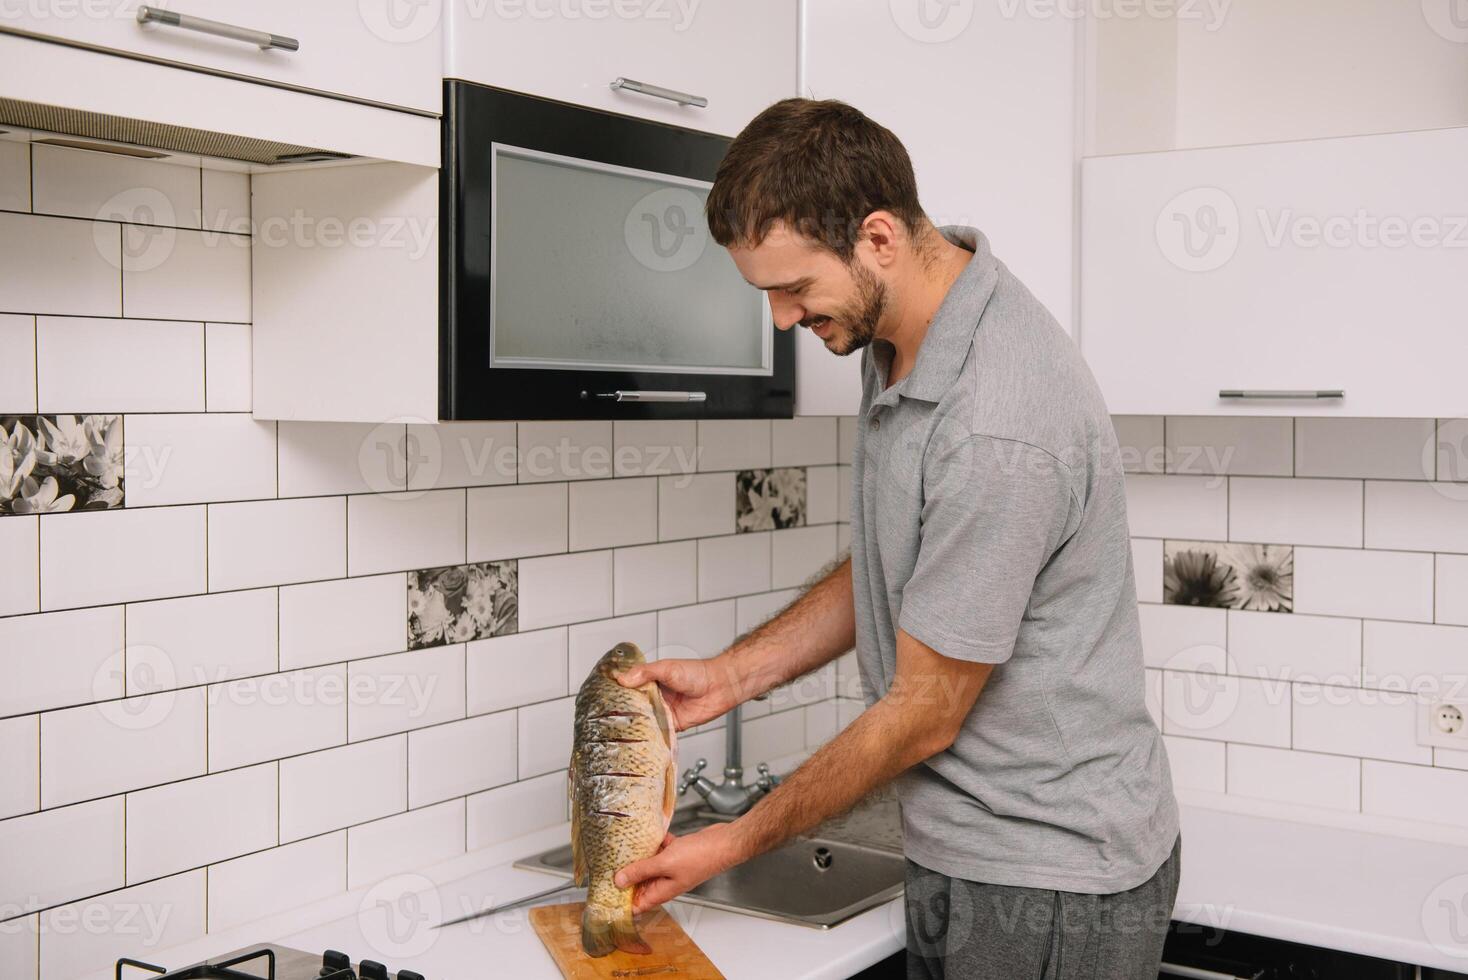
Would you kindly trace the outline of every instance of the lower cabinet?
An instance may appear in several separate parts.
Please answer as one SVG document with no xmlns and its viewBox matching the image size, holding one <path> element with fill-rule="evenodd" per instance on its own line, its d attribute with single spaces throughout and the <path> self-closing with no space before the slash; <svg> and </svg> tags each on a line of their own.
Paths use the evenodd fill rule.
<svg viewBox="0 0 1468 980">
<path fill-rule="evenodd" d="M 1414 980 L 1418 975 L 1416 966 L 1383 959 L 1174 921 L 1166 943 L 1159 980 L 1329 980 Z M 1465 980 L 1462 974 L 1423 970 L 1423 980 Z"/>
</svg>

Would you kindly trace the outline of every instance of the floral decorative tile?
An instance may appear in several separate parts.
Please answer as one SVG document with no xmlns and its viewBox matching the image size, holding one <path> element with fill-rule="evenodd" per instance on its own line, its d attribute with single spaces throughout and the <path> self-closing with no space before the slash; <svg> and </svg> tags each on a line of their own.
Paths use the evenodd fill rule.
<svg viewBox="0 0 1468 980">
<path fill-rule="evenodd" d="M 122 419 L 120 415 L 27 415 L 19 416 L 0 416 L 0 515 L 22 515 L 122 507 L 124 501 Z"/>
<path fill-rule="evenodd" d="M 779 529 L 803 525 L 806 519 L 807 489 L 806 469 L 802 467 L 789 467 L 738 471 L 736 477 L 736 532 L 743 532 Z"/>
<path fill-rule="evenodd" d="M 515 559 L 419 570 L 408 572 L 408 628 L 409 650 L 514 633 L 518 630 L 518 568 Z"/>
<path fill-rule="evenodd" d="M 1165 541 L 1164 546 L 1164 603 L 1262 611 L 1293 612 L 1293 547 L 1284 545 Z"/>
</svg>

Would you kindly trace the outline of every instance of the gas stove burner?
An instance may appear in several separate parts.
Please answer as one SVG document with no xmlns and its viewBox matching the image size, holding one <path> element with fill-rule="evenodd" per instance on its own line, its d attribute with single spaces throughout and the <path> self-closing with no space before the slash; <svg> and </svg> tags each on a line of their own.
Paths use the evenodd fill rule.
<svg viewBox="0 0 1468 980">
<path fill-rule="evenodd" d="M 140 971 L 153 975 L 160 980 L 425 980 L 420 973 L 406 969 L 391 974 L 383 963 L 363 959 L 354 968 L 347 954 L 336 950 L 328 950 L 319 958 L 308 952 L 267 944 L 244 948 L 173 971 L 164 967 L 129 958 L 119 959 L 116 964 L 115 980 L 137 980 L 137 971 L 124 975 L 125 970 Z"/>
</svg>

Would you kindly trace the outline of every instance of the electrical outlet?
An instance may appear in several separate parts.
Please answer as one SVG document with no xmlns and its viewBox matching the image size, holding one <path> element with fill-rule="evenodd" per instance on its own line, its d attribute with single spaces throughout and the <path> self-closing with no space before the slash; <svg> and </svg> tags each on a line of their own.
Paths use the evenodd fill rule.
<svg viewBox="0 0 1468 980">
<path fill-rule="evenodd" d="M 1418 744 L 1458 749 L 1468 749 L 1468 726 L 1465 722 L 1465 705 L 1449 702 L 1425 702 L 1419 706 Z"/>
</svg>

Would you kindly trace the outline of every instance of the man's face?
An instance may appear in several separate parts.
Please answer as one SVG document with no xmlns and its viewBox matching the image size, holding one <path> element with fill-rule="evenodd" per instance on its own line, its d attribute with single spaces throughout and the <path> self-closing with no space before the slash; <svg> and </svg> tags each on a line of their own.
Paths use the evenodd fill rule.
<svg viewBox="0 0 1468 980">
<path fill-rule="evenodd" d="M 888 301 L 885 283 L 863 263 L 860 248 L 849 264 L 778 222 L 758 246 L 729 248 L 729 254 L 746 280 L 767 293 L 775 325 L 783 331 L 799 325 L 809 329 L 835 354 L 846 356 L 868 345 L 875 337 Z"/>
</svg>

